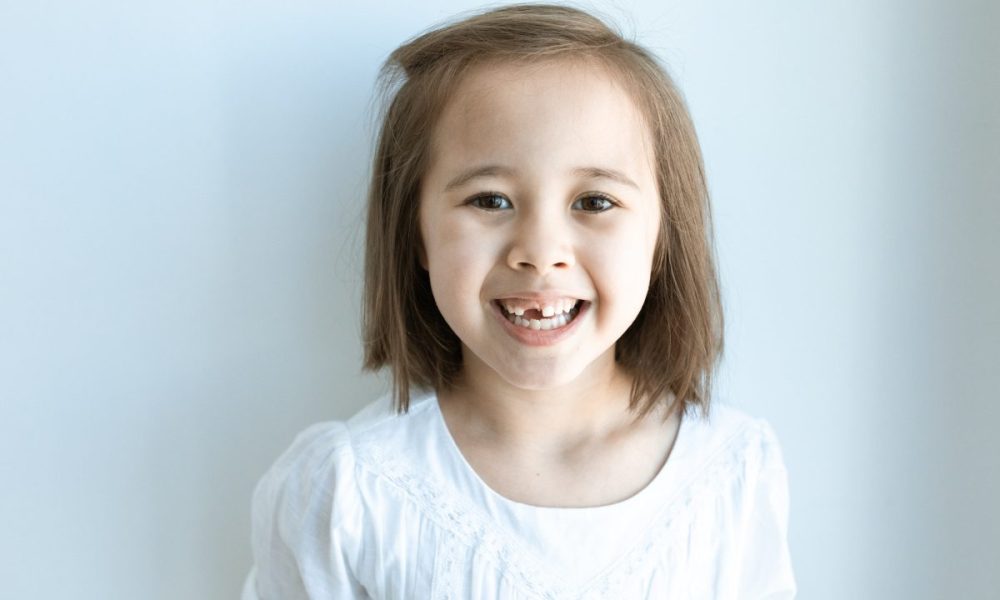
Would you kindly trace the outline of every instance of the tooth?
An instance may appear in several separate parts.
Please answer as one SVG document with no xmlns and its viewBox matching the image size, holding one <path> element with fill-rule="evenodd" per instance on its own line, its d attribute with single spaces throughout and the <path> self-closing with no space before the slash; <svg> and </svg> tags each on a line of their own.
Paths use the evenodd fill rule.
<svg viewBox="0 0 1000 600">
<path fill-rule="evenodd" d="M 516 307 L 512 312 L 516 315 L 521 316 L 523 316 L 524 312 L 524 308 L 520 307 Z"/>
<path fill-rule="evenodd" d="M 508 314 L 512 314 L 513 312 L 511 305 L 504 303 L 503 306 L 506 311 Z"/>
<path fill-rule="evenodd" d="M 558 318 L 557 317 L 558 322 L 558 326 L 562 327 L 563 326 L 568 322 L 568 320 L 565 314 L 560 314 Z"/>
<path fill-rule="evenodd" d="M 530 322 L 530 328 L 533 330 L 540 330 L 541 328 L 541 323 L 539 320 L 535 319 L 531 319 Z"/>
<path fill-rule="evenodd" d="M 547 318 L 550 317 L 554 316 L 555 312 L 555 308 L 552 306 L 545 306 L 542 310 L 542 315 Z"/>
</svg>

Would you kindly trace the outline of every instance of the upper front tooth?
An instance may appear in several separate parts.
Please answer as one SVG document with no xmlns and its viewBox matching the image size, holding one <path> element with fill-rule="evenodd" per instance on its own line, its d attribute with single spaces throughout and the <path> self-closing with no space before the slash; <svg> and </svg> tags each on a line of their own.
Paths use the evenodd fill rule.
<svg viewBox="0 0 1000 600">
<path fill-rule="evenodd" d="M 555 315 L 556 309 L 552 306 L 545 306 L 542 310 L 542 316 L 547 318 Z"/>
</svg>

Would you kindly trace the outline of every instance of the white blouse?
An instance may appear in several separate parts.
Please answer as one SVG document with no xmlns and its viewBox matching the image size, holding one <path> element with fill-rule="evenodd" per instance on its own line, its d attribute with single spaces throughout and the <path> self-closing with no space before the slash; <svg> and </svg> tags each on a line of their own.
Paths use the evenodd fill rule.
<svg viewBox="0 0 1000 600">
<path fill-rule="evenodd" d="M 396 416 L 389 396 L 372 403 L 349 420 L 318 423 L 304 430 L 256 485 L 252 503 L 252 541 L 255 564 L 246 579 L 242 600 L 357 599 L 429 600 L 600 599 L 790 600 L 797 594 L 787 540 L 789 502 L 787 474 L 776 435 L 768 423 L 727 405 L 715 404 L 707 421 L 692 410 L 684 414 L 673 448 L 662 469 L 644 489 L 624 501 L 605 506 L 580 508 L 537 507 L 509 500 L 488 487 L 465 460 L 446 427 L 435 394 L 413 396 L 408 414 Z"/>
</svg>

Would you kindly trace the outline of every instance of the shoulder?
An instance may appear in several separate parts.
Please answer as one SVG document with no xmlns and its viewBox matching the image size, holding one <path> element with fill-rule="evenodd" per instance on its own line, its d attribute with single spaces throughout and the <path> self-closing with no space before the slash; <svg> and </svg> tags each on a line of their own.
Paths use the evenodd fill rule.
<svg viewBox="0 0 1000 600">
<path fill-rule="evenodd" d="M 739 542 L 728 545 L 735 549 L 732 562 L 740 567 L 734 571 L 740 597 L 794 597 L 796 586 L 788 545 L 789 501 L 788 477 L 778 436 L 768 420 L 753 416 L 733 406 L 720 404 L 714 407 L 709 419 L 697 419 L 698 434 L 714 453 L 709 471 L 716 475 L 705 483 L 721 500 L 726 512 L 741 516 L 733 520 L 719 519 L 719 539 L 738 538 Z"/>
<path fill-rule="evenodd" d="M 375 486 L 371 471 L 364 466 L 364 449 L 395 443 L 407 419 L 396 415 L 389 397 L 385 396 L 368 404 L 349 419 L 315 423 L 301 430 L 260 479 L 254 489 L 251 506 L 251 538 L 255 562 L 253 586 L 261 598 L 348 597 L 366 597 L 357 578 L 373 560 L 379 519 L 367 515 L 375 509 L 383 515 L 398 508 Z"/>
<path fill-rule="evenodd" d="M 336 515 L 349 514 L 355 507 L 349 491 L 353 484 L 354 470 L 349 431 L 343 421 L 327 421 L 313 424 L 298 433 L 290 444 L 270 466 L 255 486 L 252 501 L 252 516 L 255 532 L 270 535 L 272 528 L 277 527 L 287 535 L 292 533 L 287 529 L 304 515 L 315 512 L 322 506 L 333 507 L 333 511 L 323 517 L 334 521 L 339 520 Z"/>
<path fill-rule="evenodd" d="M 429 395 L 417 393 L 413 398 L 409 412 L 402 415 L 396 413 L 391 396 L 385 395 L 369 403 L 348 419 L 315 423 L 300 431 L 263 476 L 254 491 L 255 505 L 270 505 L 280 501 L 283 505 L 306 504 L 316 505 L 316 497 L 335 499 L 334 507 L 341 513 L 355 505 L 352 492 L 356 492 L 359 463 L 371 447 L 385 448 L 406 443 L 413 443 L 411 422 L 423 418 Z"/>
<path fill-rule="evenodd" d="M 726 474 L 736 482 L 741 482 L 746 485 L 755 482 L 763 471 L 786 473 L 781 444 L 773 427 L 767 419 L 755 416 L 738 407 L 723 403 L 714 403 L 706 414 L 692 412 L 685 413 L 682 424 L 684 443 L 679 445 L 679 453 L 694 470 L 701 471 L 708 469 L 722 471 L 717 477 L 726 478 Z"/>
<path fill-rule="evenodd" d="M 386 395 L 366 406 L 347 421 L 345 425 L 351 440 L 351 450 L 359 468 L 371 476 L 378 478 L 384 477 L 384 462 L 390 458 L 407 458 L 420 461 L 432 459 L 434 446 L 433 440 L 438 418 L 434 392 L 414 390 L 411 394 L 408 412 L 402 413 L 397 412 L 391 395 Z"/>
</svg>

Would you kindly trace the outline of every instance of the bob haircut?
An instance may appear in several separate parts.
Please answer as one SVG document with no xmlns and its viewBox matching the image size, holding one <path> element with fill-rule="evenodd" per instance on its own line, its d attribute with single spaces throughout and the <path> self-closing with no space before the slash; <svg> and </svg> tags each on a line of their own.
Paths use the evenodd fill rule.
<svg viewBox="0 0 1000 600">
<path fill-rule="evenodd" d="M 723 333 L 722 309 L 715 267 L 708 191 L 698 140 L 681 94 L 655 56 L 588 13 L 565 5 L 521 4 L 491 9 L 423 33 L 392 52 L 380 70 L 378 91 L 383 103 L 368 198 L 363 311 L 364 369 L 391 368 L 396 412 L 408 412 L 411 387 L 448 390 L 462 366 L 461 343 L 435 306 L 428 274 L 418 262 L 422 246 L 419 230 L 420 183 L 429 165 L 430 139 L 442 110 L 464 75 L 478 67 L 496 62 L 526 64 L 557 60 L 585 60 L 604 66 L 630 93 L 652 134 L 661 207 L 660 226 L 647 298 L 633 323 L 615 344 L 615 359 L 633 378 L 629 407 L 640 419 L 662 401 L 668 408 L 666 415 L 695 406 L 708 414 L 713 372 L 722 353 Z"/>
</svg>

